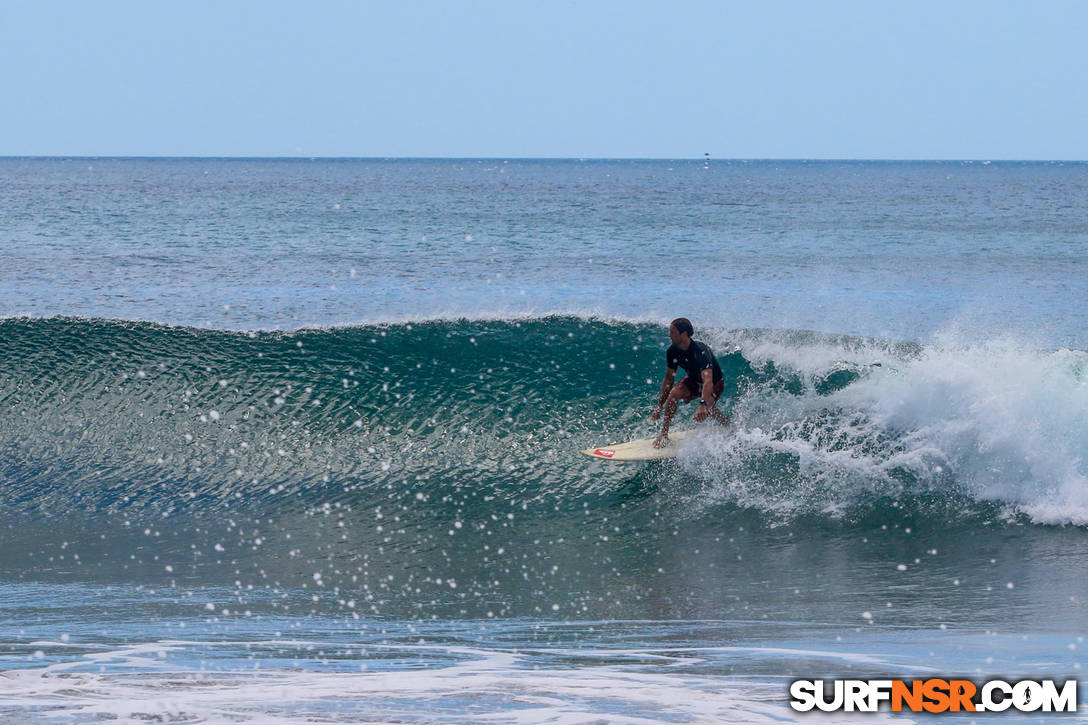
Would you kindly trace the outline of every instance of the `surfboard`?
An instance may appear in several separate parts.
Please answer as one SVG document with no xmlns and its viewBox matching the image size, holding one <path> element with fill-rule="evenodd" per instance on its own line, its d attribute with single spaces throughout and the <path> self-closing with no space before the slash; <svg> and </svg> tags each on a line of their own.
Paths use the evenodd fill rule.
<svg viewBox="0 0 1088 725">
<path fill-rule="evenodd" d="M 582 454 L 595 458 L 614 461 L 639 461 L 670 458 L 675 457 L 679 449 L 696 434 L 697 430 L 683 430 L 669 433 L 670 442 L 668 446 L 661 448 L 652 447 L 654 437 L 582 450 Z"/>
</svg>

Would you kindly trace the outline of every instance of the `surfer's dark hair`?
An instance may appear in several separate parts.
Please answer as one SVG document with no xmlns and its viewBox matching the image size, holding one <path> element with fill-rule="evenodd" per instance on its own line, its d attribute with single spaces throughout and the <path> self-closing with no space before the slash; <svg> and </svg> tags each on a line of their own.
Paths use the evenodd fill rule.
<svg viewBox="0 0 1088 725">
<path fill-rule="evenodd" d="M 676 327 L 679 332 L 685 332 L 691 337 L 694 333 L 693 324 L 687 318 L 681 317 L 673 320 L 671 325 Z"/>
</svg>

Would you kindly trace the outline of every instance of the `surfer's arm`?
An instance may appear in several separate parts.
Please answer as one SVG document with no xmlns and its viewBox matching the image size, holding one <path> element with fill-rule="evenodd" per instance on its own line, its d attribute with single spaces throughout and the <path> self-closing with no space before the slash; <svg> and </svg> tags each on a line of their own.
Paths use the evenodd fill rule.
<svg viewBox="0 0 1088 725">
<path fill-rule="evenodd" d="M 696 411 L 695 416 L 695 420 L 699 422 L 703 421 L 708 415 L 712 407 L 715 400 L 713 393 L 714 386 L 713 381 L 713 371 L 709 369 L 701 370 L 702 381 L 700 406 Z"/>
<path fill-rule="evenodd" d="M 721 424 L 726 426 L 729 422 L 729 418 L 719 408 L 715 406 L 716 400 L 714 393 L 713 371 L 709 368 L 701 372 L 702 381 L 701 398 L 701 404 L 695 414 L 695 420 L 699 422 L 711 417 Z"/>
<path fill-rule="evenodd" d="M 702 382 L 701 395 L 703 404 L 708 408 L 713 406 L 715 399 L 713 392 L 714 388 L 713 379 L 713 371 L 710 369 L 705 369 L 701 371 Z"/>
<path fill-rule="evenodd" d="M 668 367 L 667 371 L 662 383 L 658 404 L 652 416 L 652 420 L 658 420 L 663 407 L 673 386 L 676 370 Z"/>
</svg>

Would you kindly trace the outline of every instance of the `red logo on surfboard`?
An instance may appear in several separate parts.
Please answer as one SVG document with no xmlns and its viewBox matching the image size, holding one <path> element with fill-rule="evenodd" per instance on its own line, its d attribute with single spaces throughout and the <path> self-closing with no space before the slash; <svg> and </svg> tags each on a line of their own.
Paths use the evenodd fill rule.
<svg viewBox="0 0 1088 725">
<path fill-rule="evenodd" d="M 606 458 L 612 458 L 614 455 L 614 451 L 609 449 L 594 449 L 594 455 Z"/>
</svg>

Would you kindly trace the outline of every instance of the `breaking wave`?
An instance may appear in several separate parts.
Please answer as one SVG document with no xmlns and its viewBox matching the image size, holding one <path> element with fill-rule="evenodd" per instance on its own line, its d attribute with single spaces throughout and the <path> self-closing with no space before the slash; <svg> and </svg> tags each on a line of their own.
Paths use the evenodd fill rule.
<svg viewBox="0 0 1088 725">
<path fill-rule="evenodd" d="M 240 332 L 78 318 L 0 320 L 5 363 L 0 372 L 0 482 L 7 511 L 59 516 L 73 510 L 119 512 L 213 511 L 240 505 L 301 508 L 339 503 L 375 505 L 393 495 L 436 501 L 456 496 L 516 503 L 576 501 L 641 486 L 691 501 L 691 515 L 707 515 L 721 505 L 752 509 L 774 516 L 856 517 L 878 508 L 917 508 L 939 500 L 952 507 L 990 506 L 1046 524 L 1088 525 L 1088 353 L 1076 350 L 1032 350 L 1007 342 L 961 347 L 950 339 L 925 345 L 824 335 L 805 331 L 712 330 L 695 335 L 714 346 L 726 376 L 726 395 L 736 427 L 731 433 L 709 430 L 681 452 L 676 462 L 620 465 L 590 462 L 577 455 L 579 448 L 653 433 L 648 417 L 657 396 L 667 335 L 660 325 L 564 316 L 503 320 L 438 320 L 276 332 Z"/>
</svg>

